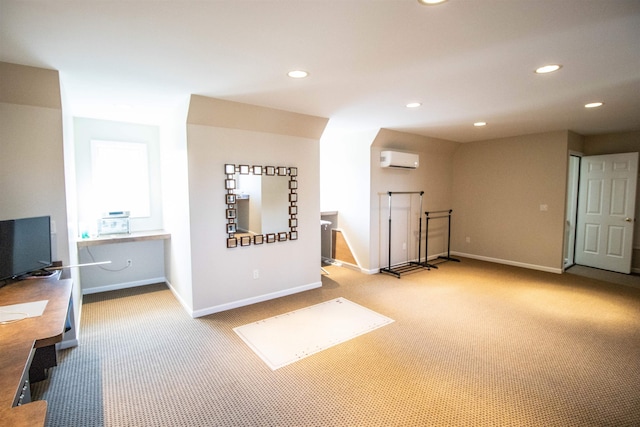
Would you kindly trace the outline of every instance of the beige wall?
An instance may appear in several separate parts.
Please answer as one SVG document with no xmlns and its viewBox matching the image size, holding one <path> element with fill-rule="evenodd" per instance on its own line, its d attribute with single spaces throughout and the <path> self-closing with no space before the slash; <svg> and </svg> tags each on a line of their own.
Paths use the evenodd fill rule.
<svg viewBox="0 0 640 427">
<path fill-rule="evenodd" d="M 568 148 L 570 152 L 580 153 L 584 153 L 584 143 L 585 137 L 581 135 L 577 134 L 573 132 L 568 132 Z"/>
<path fill-rule="evenodd" d="M 636 131 L 634 132 L 628 132 L 588 136 L 584 137 L 584 154 L 588 155 L 613 154 L 617 153 L 636 152 L 640 152 L 640 131 Z"/>
<path fill-rule="evenodd" d="M 187 134 L 192 285 L 194 317 L 261 301 L 321 286 L 320 276 L 319 138 L 326 119 L 308 116 L 298 121 L 301 115 L 292 113 L 208 98 L 194 96 L 190 107 Z M 232 248 L 226 248 L 226 225 L 224 195 L 224 167 L 226 163 L 254 165 L 293 166 L 298 167 L 299 195 L 298 206 L 299 240 Z M 259 270 L 259 279 L 253 279 L 253 270 Z M 265 121 L 262 114 L 271 119 Z M 273 123 L 284 123 L 280 127 Z"/>
<path fill-rule="evenodd" d="M 69 236 L 65 182 L 65 172 L 60 85 L 57 71 L 4 63 L 0 63 L 0 157 L 2 164 L 0 171 L 0 219 L 10 219 L 15 218 L 50 215 L 55 227 L 52 231 L 52 248 L 54 260 L 61 260 L 65 266 L 70 264 Z M 79 321 L 78 315 L 80 296 L 78 283 L 74 283 L 75 319 Z M 66 270 L 65 277 L 70 273 Z"/>
<path fill-rule="evenodd" d="M 54 256 L 68 265 L 69 259 L 69 247 L 67 226 L 62 119 L 60 99 L 60 89 L 57 71 L 40 69 L 12 64 L 0 63 L 0 156 L 2 163 L 0 170 L 0 219 L 45 215 L 50 215 L 55 223 L 54 246 Z"/>
<path fill-rule="evenodd" d="M 60 110 L 62 108 L 61 101 L 61 95 L 58 71 L 33 67 L 10 63 L 0 62 L 0 75 L 2 75 L 0 82 L 0 101 L 4 103 L 56 109 Z"/>
<path fill-rule="evenodd" d="M 567 173 L 568 132 L 563 131 L 462 144 L 454 157 L 452 194 L 454 214 L 452 233 L 452 249 L 461 254 L 482 259 L 556 272 L 562 272 L 564 222 Z M 541 205 L 546 205 L 547 210 L 541 210 Z"/>
</svg>

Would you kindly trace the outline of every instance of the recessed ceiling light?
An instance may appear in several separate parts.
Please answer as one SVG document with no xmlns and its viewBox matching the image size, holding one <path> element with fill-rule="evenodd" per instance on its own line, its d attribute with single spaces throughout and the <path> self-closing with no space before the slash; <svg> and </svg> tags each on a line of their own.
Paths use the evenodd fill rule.
<svg viewBox="0 0 640 427">
<path fill-rule="evenodd" d="M 308 76 L 308 72 L 307 72 L 303 70 L 294 70 L 287 73 L 287 74 L 289 77 L 298 79 L 300 78 L 304 78 Z"/>
<path fill-rule="evenodd" d="M 476 127 L 480 127 L 485 126 L 488 124 L 485 122 L 479 121 L 481 122 L 475 122 L 473 125 Z"/>
<path fill-rule="evenodd" d="M 556 64 L 549 64 L 551 65 L 547 65 L 537 68 L 534 73 L 540 74 L 544 74 L 553 72 L 558 70 L 563 66 Z"/>
<path fill-rule="evenodd" d="M 593 103 L 589 103 L 585 104 L 585 108 L 596 108 L 601 106 L 605 104 L 602 102 L 591 102 Z"/>
<path fill-rule="evenodd" d="M 409 108 L 417 108 L 421 106 L 422 104 L 419 102 L 413 102 L 406 104 L 406 107 Z"/>
<path fill-rule="evenodd" d="M 437 5 L 445 2 L 448 0 L 418 0 L 418 1 L 420 4 L 429 6 L 432 5 Z"/>
</svg>

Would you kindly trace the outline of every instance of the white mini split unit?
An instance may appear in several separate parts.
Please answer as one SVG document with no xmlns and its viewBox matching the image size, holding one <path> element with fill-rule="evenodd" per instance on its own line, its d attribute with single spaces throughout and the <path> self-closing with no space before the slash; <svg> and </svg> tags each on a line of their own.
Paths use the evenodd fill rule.
<svg viewBox="0 0 640 427">
<path fill-rule="evenodd" d="M 389 167 L 393 168 L 416 169 L 419 165 L 419 154 L 401 152 L 393 151 L 381 151 L 380 165 L 383 169 Z"/>
</svg>

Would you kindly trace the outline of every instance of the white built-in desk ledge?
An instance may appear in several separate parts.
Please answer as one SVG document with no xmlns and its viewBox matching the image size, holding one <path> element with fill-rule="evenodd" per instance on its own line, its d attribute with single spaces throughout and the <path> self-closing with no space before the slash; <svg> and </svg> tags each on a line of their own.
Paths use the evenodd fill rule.
<svg viewBox="0 0 640 427">
<path fill-rule="evenodd" d="M 101 245 L 132 242 L 156 240 L 165 240 L 170 239 L 171 235 L 163 230 L 155 230 L 151 231 L 142 231 L 127 233 L 98 236 L 98 237 L 79 240 L 77 242 L 77 246 L 81 247 Z"/>
</svg>

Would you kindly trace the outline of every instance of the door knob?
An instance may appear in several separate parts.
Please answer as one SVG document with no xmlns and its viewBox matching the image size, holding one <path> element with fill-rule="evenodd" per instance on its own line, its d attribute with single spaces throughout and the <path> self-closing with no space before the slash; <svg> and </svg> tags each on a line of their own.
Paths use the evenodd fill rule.
<svg viewBox="0 0 640 427">
<path fill-rule="evenodd" d="M 633 220 L 633 219 L 628 217 L 624 219 L 626 220 L 624 221 L 628 222 L 632 222 Z"/>
</svg>

